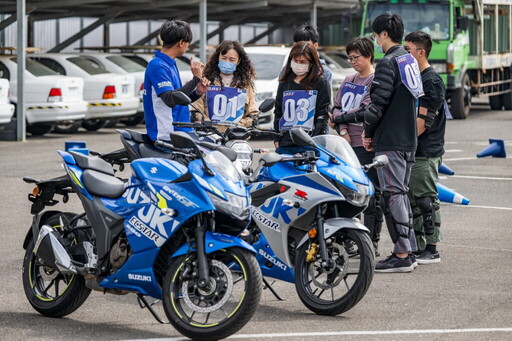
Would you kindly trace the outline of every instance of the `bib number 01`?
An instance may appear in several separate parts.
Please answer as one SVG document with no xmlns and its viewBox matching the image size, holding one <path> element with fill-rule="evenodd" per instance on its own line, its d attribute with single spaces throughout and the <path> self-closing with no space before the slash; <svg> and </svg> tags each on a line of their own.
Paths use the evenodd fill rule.
<svg viewBox="0 0 512 341">
<path fill-rule="evenodd" d="M 221 125 L 235 125 L 244 117 L 246 97 L 247 94 L 245 89 L 241 89 L 228 87 L 210 86 L 207 91 L 206 98 L 208 110 L 208 114 L 211 121 Z"/>
<path fill-rule="evenodd" d="M 216 116 L 226 118 L 236 118 L 237 110 L 237 97 L 232 97 L 228 99 L 224 94 L 219 94 L 214 97 L 213 104 L 213 114 Z"/>
</svg>

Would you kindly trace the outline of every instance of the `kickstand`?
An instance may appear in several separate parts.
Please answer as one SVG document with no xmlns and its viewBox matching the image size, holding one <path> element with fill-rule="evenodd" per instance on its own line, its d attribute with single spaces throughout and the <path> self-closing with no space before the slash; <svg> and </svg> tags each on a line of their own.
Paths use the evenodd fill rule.
<svg viewBox="0 0 512 341">
<path fill-rule="evenodd" d="M 149 304 L 145 298 L 142 294 L 138 293 L 137 296 L 137 300 L 141 309 L 147 308 L 149 311 L 158 322 L 162 324 L 168 324 L 171 322 L 167 322 L 163 321 L 152 307 L 155 304 L 159 302 L 159 300 L 154 301 L 153 303 Z"/>
<path fill-rule="evenodd" d="M 263 289 L 269 289 L 276 298 L 281 301 L 285 301 L 285 299 L 284 299 L 276 292 L 272 286 L 275 282 L 275 281 L 270 284 L 263 276 L 262 279 L 264 283 Z"/>
</svg>

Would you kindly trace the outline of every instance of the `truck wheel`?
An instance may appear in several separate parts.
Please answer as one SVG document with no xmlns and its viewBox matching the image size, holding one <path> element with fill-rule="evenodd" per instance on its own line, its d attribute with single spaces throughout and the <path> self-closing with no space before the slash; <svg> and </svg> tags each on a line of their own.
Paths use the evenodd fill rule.
<svg viewBox="0 0 512 341">
<path fill-rule="evenodd" d="M 465 119 L 469 114 L 471 103 L 471 86 L 470 79 L 467 73 L 462 76 L 461 88 L 456 90 L 452 91 L 451 96 L 451 110 L 452 116 L 456 119 Z"/>
<path fill-rule="evenodd" d="M 501 110 L 503 106 L 503 100 L 502 95 L 496 95 L 494 96 L 489 96 L 489 100 L 490 108 L 493 110 Z"/>
</svg>

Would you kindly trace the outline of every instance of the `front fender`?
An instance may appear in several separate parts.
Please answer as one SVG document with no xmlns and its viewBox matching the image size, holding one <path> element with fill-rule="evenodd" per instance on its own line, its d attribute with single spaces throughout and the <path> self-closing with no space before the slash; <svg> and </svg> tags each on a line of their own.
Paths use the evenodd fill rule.
<svg viewBox="0 0 512 341">
<path fill-rule="evenodd" d="M 339 218 L 331 218 L 324 221 L 324 234 L 325 240 L 341 229 L 354 229 L 363 231 L 367 233 L 370 233 L 369 229 L 362 224 L 358 221 L 354 219 L 338 217 Z M 303 245 L 309 237 L 307 233 L 302 239 L 299 244 L 297 248 Z"/>
<path fill-rule="evenodd" d="M 233 247 L 239 247 L 247 250 L 255 254 L 256 254 L 256 250 L 249 244 L 243 240 L 237 237 L 221 233 L 206 231 L 205 234 L 205 247 L 206 255 L 222 249 Z M 173 258 L 187 254 L 189 250 L 189 244 L 184 244 L 170 257 Z M 195 248 L 191 248 L 190 251 L 195 251 Z"/>
</svg>

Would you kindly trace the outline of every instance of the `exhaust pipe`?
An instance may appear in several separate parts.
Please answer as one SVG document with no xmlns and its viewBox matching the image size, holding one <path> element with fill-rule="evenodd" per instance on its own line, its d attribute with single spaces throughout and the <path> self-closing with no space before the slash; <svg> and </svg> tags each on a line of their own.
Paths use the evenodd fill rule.
<svg viewBox="0 0 512 341">
<path fill-rule="evenodd" d="M 72 260 L 69 254 L 61 242 L 61 237 L 54 229 L 47 225 L 43 225 L 40 230 L 33 252 L 43 259 L 45 263 L 51 266 L 63 274 L 77 274 L 78 272 L 76 267 L 72 264 Z"/>
</svg>

